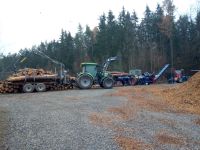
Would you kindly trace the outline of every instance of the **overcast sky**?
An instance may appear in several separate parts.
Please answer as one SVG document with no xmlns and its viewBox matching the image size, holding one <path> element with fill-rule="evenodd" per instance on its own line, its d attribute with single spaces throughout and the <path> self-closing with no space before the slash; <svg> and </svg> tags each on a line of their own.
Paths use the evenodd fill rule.
<svg viewBox="0 0 200 150">
<path fill-rule="evenodd" d="M 98 25 L 98 19 L 105 11 L 106 15 L 109 10 L 112 10 L 116 18 L 124 5 L 125 9 L 131 12 L 135 10 L 139 18 L 143 17 L 144 12 L 147 4 L 153 12 L 156 7 L 157 3 L 162 4 L 162 0 L 0 0 L 0 53 L 8 54 L 10 51 L 11 53 L 18 52 L 22 48 L 30 48 L 34 45 L 38 44 L 42 41 L 50 41 L 54 39 L 58 39 L 62 29 L 69 31 L 74 35 L 77 31 L 78 24 L 80 23 L 84 28 L 87 23 L 91 28 L 91 29 Z M 194 7 L 198 0 L 173 0 L 176 7 L 176 14 L 180 15 L 181 14 L 190 13 L 191 7 Z"/>
</svg>

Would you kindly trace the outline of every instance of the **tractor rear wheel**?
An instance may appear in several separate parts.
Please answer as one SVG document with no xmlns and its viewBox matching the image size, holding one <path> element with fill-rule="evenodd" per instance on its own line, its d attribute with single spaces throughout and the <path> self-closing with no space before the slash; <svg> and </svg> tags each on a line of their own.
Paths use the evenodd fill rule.
<svg viewBox="0 0 200 150">
<path fill-rule="evenodd" d="M 78 78 L 78 82 L 79 88 L 84 89 L 90 89 L 91 88 L 93 84 L 93 80 L 92 77 L 86 74 L 87 75 L 82 75 Z"/>
<path fill-rule="evenodd" d="M 106 77 L 103 81 L 103 88 L 108 89 L 112 88 L 113 86 L 113 85 L 114 82 L 112 78 Z"/>
</svg>

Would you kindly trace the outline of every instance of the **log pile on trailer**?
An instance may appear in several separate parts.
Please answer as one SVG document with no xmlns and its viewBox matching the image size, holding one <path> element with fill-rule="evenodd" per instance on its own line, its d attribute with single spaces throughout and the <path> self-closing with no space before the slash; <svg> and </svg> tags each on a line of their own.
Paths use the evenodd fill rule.
<svg viewBox="0 0 200 150">
<path fill-rule="evenodd" d="M 65 90 L 71 88 L 72 86 L 70 83 L 66 84 L 61 83 L 61 79 L 58 76 L 58 75 L 50 71 L 46 71 L 42 69 L 38 69 L 26 68 L 25 69 L 21 69 L 17 71 L 19 72 L 13 74 L 6 79 L 8 80 L 2 81 L 0 83 L 0 93 L 11 93 L 26 92 L 24 89 L 25 88 L 29 90 L 30 89 L 30 91 L 26 91 L 28 92 L 32 92 L 36 90 L 36 91 L 41 92 L 48 90 L 52 91 L 61 90 Z M 32 89 L 29 88 L 33 87 L 33 89 Z"/>
<path fill-rule="evenodd" d="M 50 71 L 46 71 L 42 69 L 36 69 L 28 68 L 24 68 L 26 69 L 22 69 L 18 70 L 18 72 L 9 76 L 7 80 L 10 81 L 17 81 L 24 80 L 25 77 L 34 77 L 32 76 L 37 77 L 45 77 L 43 76 L 48 77 L 53 77 L 57 75 L 55 74 L 54 74 Z"/>
<path fill-rule="evenodd" d="M 12 77 L 16 77 L 29 75 L 28 76 L 38 75 L 36 76 L 48 75 L 52 75 L 54 74 L 50 71 L 46 71 L 42 69 L 36 69 L 30 68 L 27 68 L 23 69 L 17 70 L 19 71 L 11 76 Z"/>
</svg>

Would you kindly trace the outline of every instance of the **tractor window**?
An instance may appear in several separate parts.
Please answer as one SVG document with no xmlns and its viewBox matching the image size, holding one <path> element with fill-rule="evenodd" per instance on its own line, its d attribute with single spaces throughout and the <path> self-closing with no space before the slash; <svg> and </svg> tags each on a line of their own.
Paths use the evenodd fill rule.
<svg viewBox="0 0 200 150">
<path fill-rule="evenodd" d="M 92 76 L 96 76 L 97 70 L 96 65 L 86 65 L 82 67 L 82 72 L 84 73 L 88 73 L 92 75 Z"/>
<path fill-rule="evenodd" d="M 92 66 L 88 65 L 90 66 L 87 66 L 87 70 L 86 71 L 90 73 L 94 72 L 96 67 L 91 65 Z"/>
<path fill-rule="evenodd" d="M 84 72 L 93 73 L 95 71 L 96 73 L 96 66 L 92 66 L 88 65 L 87 66 L 83 66 L 82 71 L 82 72 L 86 73 Z"/>
</svg>

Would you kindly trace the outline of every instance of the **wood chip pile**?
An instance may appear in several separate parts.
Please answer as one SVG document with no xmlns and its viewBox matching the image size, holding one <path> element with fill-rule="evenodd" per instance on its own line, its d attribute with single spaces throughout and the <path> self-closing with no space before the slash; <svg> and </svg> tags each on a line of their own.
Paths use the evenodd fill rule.
<svg viewBox="0 0 200 150">
<path fill-rule="evenodd" d="M 188 81 L 179 85 L 174 88 L 165 90 L 163 91 L 163 95 L 165 95 L 166 96 L 169 103 L 173 104 L 173 106 L 177 107 L 177 108 L 185 110 L 193 113 L 197 113 L 200 114 L 200 77 L 200 72 L 197 72 L 196 74 L 191 77 Z"/>
</svg>

